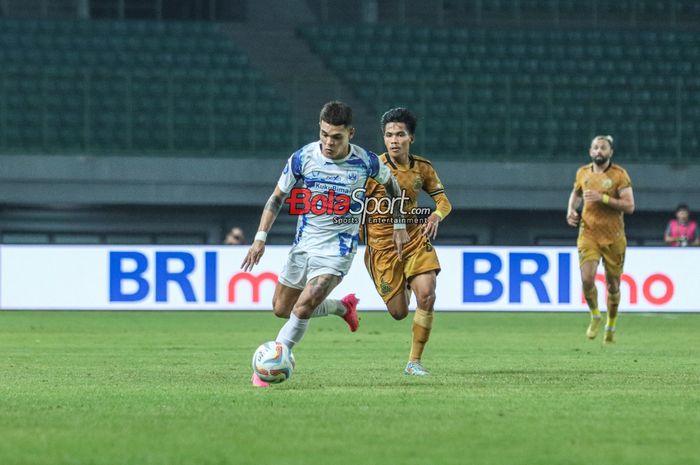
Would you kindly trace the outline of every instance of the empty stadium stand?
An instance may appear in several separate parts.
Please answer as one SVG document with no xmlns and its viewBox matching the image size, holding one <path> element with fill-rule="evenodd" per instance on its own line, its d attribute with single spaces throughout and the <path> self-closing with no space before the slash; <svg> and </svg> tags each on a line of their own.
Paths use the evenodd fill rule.
<svg viewBox="0 0 700 465">
<path fill-rule="evenodd" d="M 216 23 L 186 22 L 0 19 L 0 149 L 6 152 L 163 154 L 222 155 L 232 153 L 290 149 L 289 134 L 283 129 L 290 125 L 289 110 L 286 103 L 249 63 L 247 57 L 237 49 Z M 272 124 L 277 130 L 268 131 Z"/>
<path fill-rule="evenodd" d="M 700 141 L 700 33 L 673 31 L 531 29 L 527 28 L 452 28 L 363 24 L 329 27 L 314 25 L 299 28 L 299 32 L 330 68 L 349 83 L 360 97 L 378 113 L 392 106 L 403 105 L 413 108 L 422 118 L 417 150 L 429 150 L 431 156 L 443 155 L 528 160 L 580 157 L 592 136 L 598 133 L 614 134 L 618 142 L 617 148 L 633 154 L 640 161 L 686 162 L 695 160 Z"/>
</svg>

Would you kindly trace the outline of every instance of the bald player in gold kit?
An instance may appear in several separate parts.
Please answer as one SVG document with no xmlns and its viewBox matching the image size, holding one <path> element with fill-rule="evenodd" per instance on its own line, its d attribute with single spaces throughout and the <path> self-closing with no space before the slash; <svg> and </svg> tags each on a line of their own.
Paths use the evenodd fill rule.
<svg viewBox="0 0 700 465">
<path fill-rule="evenodd" d="M 595 278 L 599 262 L 602 258 L 605 270 L 607 291 L 607 318 L 604 337 L 604 344 L 614 343 L 617 316 L 620 299 L 620 279 L 623 269 L 627 242 L 625 235 L 623 214 L 633 214 L 635 206 L 631 180 L 625 169 L 611 162 L 613 154 L 613 138 L 609 136 L 597 136 L 592 140 L 589 152 L 592 163 L 583 166 L 577 170 L 574 186 L 569 198 L 567 212 L 567 223 L 572 226 L 579 226 L 579 234 L 577 244 L 584 296 L 590 310 L 591 320 L 586 335 L 593 340 L 597 335 L 602 319 L 598 304 L 598 299 Z M 577 210 L 583 201 L 583 210 L 580 216 Z"/>
<path fill-rule="evenodd" d="M 365 264 L 379 294 L 384 301 L 390 314 L 397 320 L 407 317 L 411 289 L 415 295 L 417 304 L 412 325 L 412 343 L 408 362 L 404 371 L 407 375 L 424 376 L 429 374 L 420 361 L 431 331 L 435 298 L 436 277 L 440 270 L 440 264 L 436 253 L 430 241 L 436 237 L 439 223 L 450 213 L 452 207 L 444 192 L 444 188 L 433 166 L 427 159 L 410 153 L 410 146 L 414 141 L 417 118 L 406 108 L 397 108 L 387 111 L 381 118 L 384 142 L 388 151 L 378 158 L 392 171 L 406 199 L 404 206 L 406 226 L 410 239 L 404 246 L 400 256 L 393 246 L 392 237 L 393 229 L 390 216 L 377 213 L 367 215 L 361 230 L 366 245 Z M 435 202 L 436 207 L 421 225 L 412 210 L 417 206 L 417 198 L 420 190 L 425 191 Z M 382 199 L 384 187 L 370 180 L 367 185 L 366 198 Z"/>
</svg>

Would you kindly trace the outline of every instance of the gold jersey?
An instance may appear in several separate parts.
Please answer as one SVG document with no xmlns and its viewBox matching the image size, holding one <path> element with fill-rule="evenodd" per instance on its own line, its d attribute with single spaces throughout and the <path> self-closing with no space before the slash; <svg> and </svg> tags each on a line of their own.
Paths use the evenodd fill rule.
<svg viewBox="0 0 700 465">
<path fill-rule="evenodd" d="M 409 165 L 398 165 L 393 162 L 386 152 L 378 158 L 390 169 L 408 200 L 403 204 L 406 215 L 407 230 L 412 240 L 422 232 L 415 213 L 419 191 L 423 190 L 431 196 L 436 203 L 436 213 L 444 219 L 451 210 L 451 205 L 444 192 L 444 187 L 431 163 L 425 158 L 415 155 L 409 155 Z M 377 250 L 393 248 L 393 225 L 391 213 L 382 214 L 378 213 L 367 214 L 362 230 L 365 242 L 370 247 Z M 371 178 L 367 182 L 366 199 L 373 198 L 380 199 L 386 196 L 384 187 Z"/>
<path fill-rule="evenodd" d="M 623 212 L 612 208 L 601 202 L 584 203 L 581 222 L 579 230 L 579 237 L 589 239 L 599 244 L 610 244 L 625 236 L 623 216 Z M 631 181 L 627 171 L 620 166 L 611 163 L 605 171 L 600 173 L 594 172 L 594 167 L 592 162 L 578 169 L 575 180 L 574 187 L 577 195 L 582 196 L 584 190 L 591 189 L 607 195 L 611 198 L 619 199 L 621 190 L 631 187 Z"/>
</svg>

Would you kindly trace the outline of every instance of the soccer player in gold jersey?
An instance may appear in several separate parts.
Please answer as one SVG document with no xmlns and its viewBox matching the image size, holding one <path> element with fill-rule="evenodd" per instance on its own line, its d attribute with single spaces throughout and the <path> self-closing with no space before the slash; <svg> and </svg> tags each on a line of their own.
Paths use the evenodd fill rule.
<svg viewBox="0 0 700 465">
<path fill-rule="evenodd" d="M 398 182 L 404 196 L 408 201 L 404 203 L 406 225 L 410 240 L 404 245 L 401 255 L 393 247 L 391 218 L 385 214 L 375 213 L 367 215 L 361 231 L 367 246 L 365 254 L 365 264 L 378 292 L 384 301 L 391 316 L 399 321 L 407 316 L 411 289 L 415 295 L 417 304 L 412 324 L 412 345 L 405 373 L 409 375 L 424 376 L 429 374 L 420 361 L 432 328 L 436 283 L 436 277 L 440 270 L 440 263 L 431 242 L 437 235 L 439 223 L 450 213 L 452 207 L 444 192 L 444 188 L 433 166 L 427 159 L 410 153 L 410 148 L 415 139 L 417 118 L 406 108 L 396 108 L 388 111 L 380 118 L 384 141 L 387 151 L 378 158 L 389 168 Z M 421 189 L 429 194 L 437 205 L 422 225 L 414 213 L 418 195 Z M 366 198 L 369 206 L 372 198 L 380 199 L 385 196 L 383 186 L 370 179 L 367 185 Z"/>
<path fill-rule="evenodd" d="M 618 165 L 612 163 L 613 149 L 613 137 L 600 135 L 593 138 L 589 151 L 592 163 L 583 166 L 577 171 L 573 189 L 569 197 L 567 213 L 567 223 L 574 227 L 580 225 L 577 243 L 583 290 L 584 295 L 590 311 L 591 319 L 586 333 L 588 338 L 594 339 L 597 335 L 601 322 L 595 278 L 599 262 L 602 258 L 605 269 L 607 292 L 607 321 L 605 326 L 604 343 L 614 343 L 616 322 L 620 298 L 620 277 L 623 271 L 626 246 L 623 215 L 634 213 L 635 205 L 631 181 L 625 169 Z M 581 215 L 577 211 L 583 201 L 583 209 Z"/>
</svg>

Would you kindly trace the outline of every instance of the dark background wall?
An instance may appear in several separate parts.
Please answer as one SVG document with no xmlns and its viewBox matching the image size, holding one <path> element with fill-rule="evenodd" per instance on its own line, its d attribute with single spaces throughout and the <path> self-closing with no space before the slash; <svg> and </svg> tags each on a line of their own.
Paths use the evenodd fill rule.
<svg viewBox="0 0 700 465">
<path fill-rule="evenodd" d="M 274 187 L 288 153 L 259 158 L 226 159 L 149 157 L 3 156 L 0 174 L 0 197 L 3 201 L 0 217 L 1 232 L 4 242 L 119 241 L 218 243 L 227 228 L 240 224 L 250 237 L 254 234 L 262 207 Z M 565 244 L 575 238 L 575 231 L 564 224 L 564 211 L 578 163 L 507 163 L 437 160 L 434 164 L 446 186 L 455 211 L 442 226 L 441 239 L 447 243 L 504 244 L 519 245 L 542 244 Z M 642 245 L 659 245 L 663 230 L 676 204 L 683 201 L 700 205 L 700 194 L 697 181 L 700 167 L 693 165 L 681 167 L 625 163 L 634 183 L 637 211 L 626 220 L 630 242 Z M 282 214 L 273 230 L 271 241 L 284 244 L 291 240 L 294 219 Z M 625 155 L 617 154 L 622 165 Z M 430 205 L 429 199 L 423 198 L 423 203 Z"/>
</svg>

